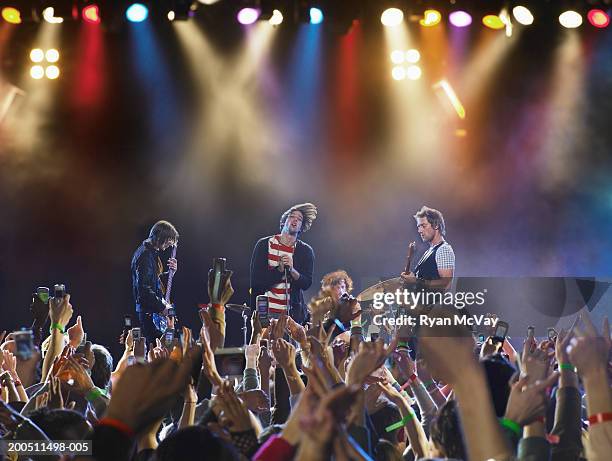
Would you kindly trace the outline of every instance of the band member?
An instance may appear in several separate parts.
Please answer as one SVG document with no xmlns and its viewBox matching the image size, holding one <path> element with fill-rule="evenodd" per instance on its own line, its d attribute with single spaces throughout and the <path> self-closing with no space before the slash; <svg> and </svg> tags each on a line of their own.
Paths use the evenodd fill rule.
<svg viewBox="0 0 612 461">
<path fill-rule="evenodd" d="M 168 306 L 164 300 L 165 288 L 161 276 L 168 273 L 163 273 L 163 266 L 159 256 L 159 253 L 176 244 L 178 240 L 179 235 L 175 227 L 167 221 L 158 221 L 151 229 L 148 237 L 138 248 L 133 255 L 131 266 L 135 307 L 140 323 L 142 335 L 152 342 L 160 333 L 156 329 L 152 319 L 152 313 L 166 314 Z M 177 260 L 171 257 L 168 261 L 168 270 L 177 271 Z"/>
<path fill-rule="evenodd" d="M 268 297 L 269 305 L 269 313 L 274 314 L 289 314 L 297 323 L 304 324 L 308 319 L 308 312 L 304 300 L 303 291 L 308 289 L 312 283 L 314 259 L 314 253 L 311 247 L 298 238 L 302 232 L 308 231 L 317 215 L 317 208 L 311 202 L 295 205 L 283 213 L 280 220 L 280 234 L 262 238 L 256 243 L 252 255 L 250 269 L 251 305 L 255 306 L 255 300 L 258 295 L 264 295 Z"/>
<path fill-rule="evenodd" d="M 454 275 L 455 261 L 455 256 L 451 245 L 443 239 L 446 234 L 444 219 L 442 213 L 437 210 L 424 206 L 414 215 L 417 225 L 417 230 L 423 242 L 429 243 L 429 248 L 422 256 L 413 272 L 408 273 L 402 272 L 401 277 L 409 283 L 419 284 L 425 288 L 440 289 L 449 289 Z"/>
</svg>

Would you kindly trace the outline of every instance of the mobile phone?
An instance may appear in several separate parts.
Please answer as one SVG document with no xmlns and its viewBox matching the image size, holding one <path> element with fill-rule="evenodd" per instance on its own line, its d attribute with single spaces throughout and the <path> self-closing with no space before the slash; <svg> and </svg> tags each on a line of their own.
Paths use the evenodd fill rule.
<svg viewBox="0 0 612 461">
<path fill-rule="evenodd" d="M 509 324 L 506 322 L 499 320 L 498 321 L 495 329 L 494 336 L 505 339 L 507 335 Z"/>
<path fill-rule="evenodd" d="M 171 351 L 173 347 L 174 343 L 174 331 L 169 329 L 164 334 L 164 343 L 165 347 Z"/>
<path fill-rule="evenodd" d="M 379 333 L 375 333 L 373 332 L 371 333 L 370 334 L 370 341 L 373 342 L 379 339 Z"/>
<path fill-rule="evenodd" d="M 259 318 L 261 325 L 265 328 L 269 326 L 269 321 L 268 310 L 269 304 L 267 296 L 263 295 L 256 296 L 257 309 Z"/>
<path fill-rule="evenodd" d="M 478 337 L 478 341 L 481 342 L 485 342 L 486 338 L 484 334 L 479 334 Z"/>
<path fill-rule="evenodd" d="M 134 327 L 136 328 L 132 328 L 132 337 L 134 341 L 139 340 L 140 340 L 141 336 L 141 329 L 138 327 Z"/>
<path fill-rule="evenodd" d="M 556 332 L 555 328 L 549 327 L 547 330 L 548 339 L 552 341 L 555 341 L 558 335 L 557 330 Z"/>
<path fill-rule="evenodd" d="M 172 316 L 172 317 L 176 316 L 176 313 L 174 308 L 170 307 L 169 307 L 167 311 L 167 316 Z"/>
<path fill-rule="evenodd" d="M 55 284 L 54 287 L 54 298 L 61 299 L 65 296 L 66 292 L 65 285 L 63 284 Z"/>
<path fill-rule="evenodd" d="M 31 330 L 24 330 L 13 332 L 13 336 L 15 343 L 15 354 L 19 359 L 24 360 L 28 360 L 32 357 L 34 345 L 33 340 L 33 334 Z"/>
<path fill-rule="evenodd" d="M 225 258 L 213 258 L 213 286 L 211 291 L 211 295 L 213 298 L 217 298 L 221 290 L 221 286 L 222 276 L 225 270 L 225 266 L 226 260 Z"/>
<path fill-rule="evenodd" d="M 45 304 L 47 304 L 50 296 L 50 291 L 48 287 L 38 287 L 36 291 L 36 295 L 41 302 Z"/>
<path fill-rule="evenodd" d="M 131 355 L 127 357 L 127 365 L 130 366 L 134 365 L 136 362 L 136 357 L 132 355 Z"/>
<path fill-rule="evenodd" d="M 124 326 L 126 329 L 130 329 L 132 325 L 132 320 L 130 315 L 125 315 L 124 318 Z"/>
<path fill-rule="evenodd" d="M 534 337 L 535 335 L 535 327 L 531 326 L 530 325 L 527 329 L 527 336 L 530 337 Z"/>
</svg>

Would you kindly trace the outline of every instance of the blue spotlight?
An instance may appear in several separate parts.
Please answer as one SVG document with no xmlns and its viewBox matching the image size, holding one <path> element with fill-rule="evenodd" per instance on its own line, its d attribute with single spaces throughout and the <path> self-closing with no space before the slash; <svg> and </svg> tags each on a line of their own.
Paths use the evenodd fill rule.
<svg viewBox="0 0 612 461">
<path fill-rule="evenodd" d="M 134 23 L 142 22 L 146 20 L 149 12 L 147 7 L 140 3 L 133 3 L 126 11 L 126 15 L 127 19 L 131 22 L 136 22 Z"/>
<path fill-rule="evenodd" d="M 323 20 L 324 16 L 322 10 L 318 8 L 310 8 L 310 23 L 313 24 L 320 24 Z"/>
</svg>

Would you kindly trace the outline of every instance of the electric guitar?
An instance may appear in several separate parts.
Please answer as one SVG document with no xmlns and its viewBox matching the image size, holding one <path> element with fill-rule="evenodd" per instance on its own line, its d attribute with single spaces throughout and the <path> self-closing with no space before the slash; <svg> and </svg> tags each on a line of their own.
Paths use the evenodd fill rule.
<svg viewBox="0 0 612 461">
<path fill-rule="evenodd" d="M 153 313 L 152 320 L 156 328 L 159 332 L 164 333 L 167 329 L 168 325 L 167 316 L 159 313 Z M 172 286 L 172 282 L 175 271 L 173 270 L 169 270 L 165 296 L 164 300 L 164 304 L 168 307 L 172 306 L 170 299 Z M 175 259 L 178 245 L 179 244 L 175 244 L 172 249 L 171 258 Z"/>
</svg>

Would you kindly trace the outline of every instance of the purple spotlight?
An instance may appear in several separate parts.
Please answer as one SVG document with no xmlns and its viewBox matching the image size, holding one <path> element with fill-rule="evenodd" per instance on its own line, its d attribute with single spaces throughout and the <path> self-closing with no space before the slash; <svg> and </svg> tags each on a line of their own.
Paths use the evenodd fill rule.
<svg viewBox="0 0 612 461">
<path fill-rule="evenodd" d="M 249 25 L 255 23 L 259 17 L 260 13 L 259 9 L 252 8 L 246 7 L 248 8 L 242 8 L 238 13 L 237 18 L 238 22 L 244 25 Z"/>
<path fill-rule="evenodd" d="M 449 19 L 451 24 L 456 27 L 465 27 L 469 26 L 472 22 L 472 18 L 470 14 L 464 11 L 454 11 L 449 15 Z"/>
</svg>

